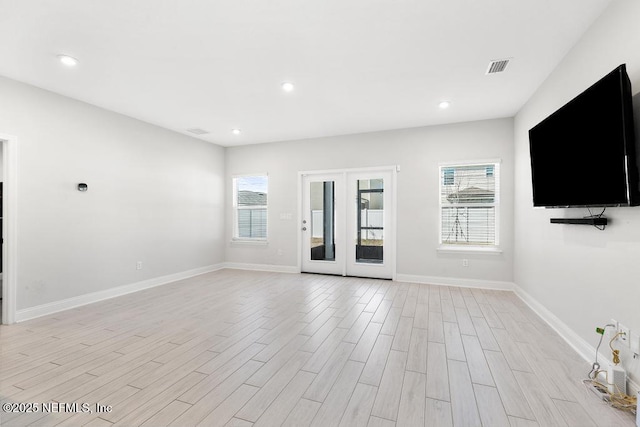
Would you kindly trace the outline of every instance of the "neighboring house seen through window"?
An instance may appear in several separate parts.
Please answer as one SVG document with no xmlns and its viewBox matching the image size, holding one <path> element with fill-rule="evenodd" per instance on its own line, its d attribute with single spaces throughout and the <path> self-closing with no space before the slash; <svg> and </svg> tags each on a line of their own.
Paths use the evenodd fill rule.
<svg viewBox="0 0 640 427">
<path fill-rule="evenodd" d="M 235 177 L 233 180 L 234 192 L 234 239 L 256 239 L 263 240 L 267 238 L 267 206 L 268 184 L 268 177 L 264 175 Z"/>
<path fill-rule="evenodd" d="M 498 245 L 499 170 L 499 163 L 490 163 L 447 165 L 440 166 L 440 242 L 442 246 L 477 246 L 486 247 Z"/>
</svg>

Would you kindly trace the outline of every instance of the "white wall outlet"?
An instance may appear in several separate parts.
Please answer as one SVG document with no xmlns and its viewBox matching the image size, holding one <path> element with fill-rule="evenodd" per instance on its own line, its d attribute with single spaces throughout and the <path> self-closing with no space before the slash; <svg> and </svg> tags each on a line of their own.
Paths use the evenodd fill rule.
<svg viewBox="0 0 640 427">
<path fill-rule="evenodd" d="M 631 333 L 630 338 L 630 348 L 631 352 L 635 355 L 640 355 L 640 335 L 636 333 Z"/>
<path fill-rule="evenodd" d="M 136 266 L 136 270 L 141 270 L 142 268 L 142 261 L 137 261 Z"/>
<path fill-rule="evenodd" d="M 618 325 L 618 333 L 620 334 L 617 339 L 619 341 L 625 345 L 625 346 L 629 347 L 630 339 L 630 332 L 629 328 L 620 323 Z"/>
<path fill-rule="evenodd" d="M 609 324 L 613 325 L 613 327 L 606 328 L 607 333 L 606 338 L 609 340 L 613 339 L 613 338 L 618 331 L 618 324 L 617 320 L 613 319 L 610 319 Z"/>
<path fill-rule="evenodd" d="M 469 260 L 467 259 L 463 259 L 462 262 L 463 267 L 468 267 L 469 265 Z"/>
</svg>

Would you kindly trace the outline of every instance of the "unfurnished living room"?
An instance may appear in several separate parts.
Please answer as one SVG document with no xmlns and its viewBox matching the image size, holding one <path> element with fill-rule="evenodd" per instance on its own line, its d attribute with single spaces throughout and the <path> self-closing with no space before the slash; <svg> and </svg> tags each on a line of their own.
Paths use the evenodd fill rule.
<svg viewBox="0 0 640 427">
<path fill-rule="evenodd" d="M 367 426 L 371 427 L 440 426 L 640 426 L 636 412 L 640 378 L 640 13 L 639 0 L 405 1 L 376 0 L 242 1 L 151 0 L 0 0 L 0 225 L 1 229 L 0 426 Z"/>
</svg>

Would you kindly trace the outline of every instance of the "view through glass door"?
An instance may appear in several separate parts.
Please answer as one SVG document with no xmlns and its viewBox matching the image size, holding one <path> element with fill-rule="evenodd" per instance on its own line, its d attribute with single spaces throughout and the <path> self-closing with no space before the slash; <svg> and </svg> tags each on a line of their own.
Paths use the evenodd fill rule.
<svg viewBox="0 0 640 427">
<path fill-rule="evenodd" d="M 392 221 L 394 213 L 392 207 L 393 173 L 389 170 L 363 172 L 349 171 L 333 174 L 308 174 L 303 176 L 302 257 L 302 271 L 307 272 L 380 278 L 393 278 L 392 244 L 393 238 Z"/>
<path fill-rule="evenodd" d="M 304 212 L 302 222 L 303 254 L 302 271 L 327 274 L 344 275 L 344 256 L 341 244 L 344 239 L 343 226 L 344 217 L 343 212 L 344 193 L 343 174 L 327 174 L 325 175 L 309 175 L 303 177 L 303 200 Z"/>
</svg>

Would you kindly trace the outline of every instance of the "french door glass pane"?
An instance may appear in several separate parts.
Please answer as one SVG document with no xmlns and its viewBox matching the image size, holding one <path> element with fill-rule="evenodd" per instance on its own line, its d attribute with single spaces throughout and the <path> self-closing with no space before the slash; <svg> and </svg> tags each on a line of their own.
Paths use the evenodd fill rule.
<svg viewBox="0 0 640 427">
<path fill-rule="evenodd" d="M 311 220 L 310 255 L 311 260 L 335 261 L 335 186 L 333 181 L 310 182 L 310 206 L 311 210 L 310 215 Z"/>
<path fill-rule="evenodd" d="M 356 262 L 361 263 L 383 263 L 384 225 L 384 184 L 383 179 L 366 179 L 357 181 L 358 189 L 357 187 L 358 196 L 356 201 L 358 206 L 356 254 Z"/>
</svg>

